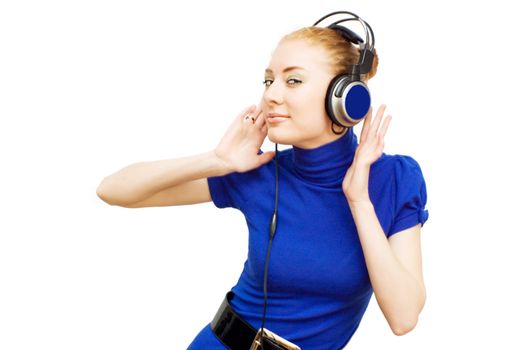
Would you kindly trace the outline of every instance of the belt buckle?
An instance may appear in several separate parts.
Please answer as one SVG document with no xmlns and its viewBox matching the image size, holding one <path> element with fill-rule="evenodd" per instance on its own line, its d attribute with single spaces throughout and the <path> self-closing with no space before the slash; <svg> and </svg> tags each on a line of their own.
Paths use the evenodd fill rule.
<svg viewBox="0 0 526 350">
<path fill-rule="evenodd" d="M 265 340 L 273 345 L 273 349 L 286 350 L 301 350 L 300 347 L 285 339 L 281 337 L 269 330 L 264 328 L 262 329 L 260 328 L 257 333 L 249 350 L 258 350 L 262 349 L 262 342 Z"/>
</svg>

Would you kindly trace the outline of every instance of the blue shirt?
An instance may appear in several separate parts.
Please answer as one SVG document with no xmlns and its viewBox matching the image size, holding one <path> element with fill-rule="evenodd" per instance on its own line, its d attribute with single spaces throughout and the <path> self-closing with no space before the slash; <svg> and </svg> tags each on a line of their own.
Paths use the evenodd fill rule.
<svg viewBox="0 0 526 350">
<path fill-rule="evenodd" d="M 277 228 L 272 248 L 269 267 L 267 312 L 265 327 L 305 349 L 342 349 L 355 332 L 367 307 L 373 292 L 357 231 L 347 200 L 342 189 L 342 181 L 352 162 L 357 145 L 357 136 L 350 130 L 334 141 L 312 149 L 291 148 L 278 152 L 279 173 L 278 178 L 278 211 Z M 238 282 L 232 289 L 236 296 L 231 303 L 233 308 L 257 330 L 261 324 L 263 297 L 263 279 L 266 251 L 269 240 L 269 225 L 275 202 L 275 164 L 274 160 L 243 174 L 235 172 L 222 176 L 208 178 L 210 193 L 214 204 L 219 208 L 235 208 L 243 213 L 249 229 L 248 256 Z M 369 194 L 379 221 L 387 237 L 427 220 L 428 212 L 424 209 L 427 199 L 425 182 L 419 164 L 409 156 L 383 154 L 371 167 L 369 179 Z M 207 325 L 190 345 L 190 349 L 225 349 Z"/>
</svg>

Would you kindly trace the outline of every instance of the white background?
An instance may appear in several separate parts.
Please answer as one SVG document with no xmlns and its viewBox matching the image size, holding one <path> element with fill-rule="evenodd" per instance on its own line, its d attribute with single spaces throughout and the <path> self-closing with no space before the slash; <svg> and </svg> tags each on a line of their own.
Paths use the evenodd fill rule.
<svg viewBox="0 0 526 350">
<path fill-rule="evenodd" d="M 523 16 L 513 1 L 321 1 L 312 4 L 302 1 L 267 0 L 262 2 L 194 1 L 3 1 L 0 6 L 0 187 L 0 349 L 185 349 L 201 328 L 211 320 L 225 292 L 236 283 L 246 255 L 246 225 L 240 211 L 217 208 L 211 203 L 192 206 L 130 209 L 106 205 L 94 192 L 103 178 L 132 163 L 194 155 L 213 149 L 238 111 L 260 99 L 263 73 L 280 36 L 312 23 L 327 12 L 343 9 L 358 13 L 373 26 L 380 62 L 377 75 L 370 83 L 375 108 L 383 102 L 394 117 L 386 139 L 386 153 L 410 154 L 420 163 L 427 183 L 430 218 L 422 230 L 424 269 L 428 298 L 416 329 L 400 338 L 391 332 L 374 298 L 348 347 L 357 350 L 388 349 L 526 349 L 525 255 L 524 202 L 524 83 Z M 262 148 L 271 151 L 274 145 L 266 140 Z"/>
</svg>

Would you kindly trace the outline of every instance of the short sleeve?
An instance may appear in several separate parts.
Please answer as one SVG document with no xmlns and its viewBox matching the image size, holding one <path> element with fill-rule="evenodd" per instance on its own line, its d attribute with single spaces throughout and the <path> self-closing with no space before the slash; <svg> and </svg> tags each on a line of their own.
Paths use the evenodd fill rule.
<svg viewBox="0 0 526 350">
<path fill-rule="evenodd" d="M 397 156 L 394 166 L 394 200 L 393 223 L 387 237 L 396 233 L 414 226 L 419 223 L 423 224 L 427 221 L 429 214 L 425 207 L 427 200 L 427 195 L 426 184 L 419 164 L 412 158 L 408 156 Z"/>
<path fill-rule="evenodd" d="M 239 190 L 240 184 L 239 173 L 232 173 L 222 176 L 209 177 L 207 178 L 210 194 L 214 205 L 219 208 L 225 208 L 229 207 L 233 208 L 240 209 L 241 196 Z"/>
<path fill-rule="evenodd" d="M 225 175 L 212 177 L 207 178 L 210 195 L 215 206 L 219 208 L 235 208 L 239 210 L 242 210 L 243 205 L 254 190 L 253 183 L 261 183 L 260 176 L 259 178 L 261 167 L 242 173 L 237 172 L 233 172 Z M 259 148 L 258 155 L 264 152 Z"/>
</svg>

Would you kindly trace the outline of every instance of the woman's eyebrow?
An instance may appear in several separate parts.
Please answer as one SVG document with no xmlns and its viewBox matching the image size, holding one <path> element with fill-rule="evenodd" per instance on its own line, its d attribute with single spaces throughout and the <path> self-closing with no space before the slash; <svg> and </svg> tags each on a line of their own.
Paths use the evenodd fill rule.
<svg viewBox="0 0 526 350">
<path fill-rule="evenodd" d="M 299 66 L 291 66 L 284 69 L 283 70 L 284 73 L 289 71 L 298 69 L 299 70 L 305 70 L 305 69 Z M 266 68 L 268 69 L 265 69 L 265 73 L 273 73 L 273 72 L 270 68 Z"/>
</svg>

